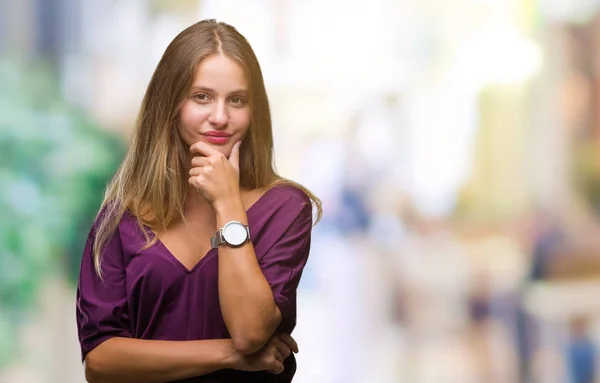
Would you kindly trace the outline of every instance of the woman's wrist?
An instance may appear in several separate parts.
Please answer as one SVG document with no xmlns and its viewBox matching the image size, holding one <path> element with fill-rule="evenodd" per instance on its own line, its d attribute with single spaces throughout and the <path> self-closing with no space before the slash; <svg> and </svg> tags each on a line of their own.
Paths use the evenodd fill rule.
<svg viewBox="0 0 600 383">
<path fill-rule="evenodd" d="M 232 197 L 227 199 L 222 199 L 215 201 L 213 206 L 215 211 L 217 220 L 217 224 L 221 227 L 226 223 L 233 220 L 239 221 L 244 224 L 247 224 L 247 218 L 246 211 L 243 204 L 241 197 Z"/>
<path fill-rule="evenodd" d="M 223 369 L 238 369 L 241 361 L 240 355 L 235 349 L 232 342 L 229 340 L 227 345 L 224 350 L 223 359 Z"/>
<path fill-rule="evenodd" d="M 239 366 L 240 362 L 240 356 L 233 346 L 233 343 L 231 339 L 222 339 L 218 340 L 214 340 L 214 342 L 218 342 L 219 346 L 214 348 L 215 353 L 212 355 L 216 355 L 217 370 L 224 369 L 235 369 Z M 199 355 L 203 355 L 200 352 Z M 199 363 L 200 366 L 203 363 Z"/>
</svg>

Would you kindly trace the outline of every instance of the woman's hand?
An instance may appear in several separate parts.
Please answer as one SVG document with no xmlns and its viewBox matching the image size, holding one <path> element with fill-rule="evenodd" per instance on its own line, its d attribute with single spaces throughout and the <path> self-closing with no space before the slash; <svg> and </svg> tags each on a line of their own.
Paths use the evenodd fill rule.
<svg viewBox="0 0 600 383">
<path fill-rule="evenodd" d="M 297 353 L 298 349 L 297 343 L 289 334 L 281 333 L 275 333 L 263 348 L 259 351 L 253 354 L 248 355 L 236 354 L 236 361 L 233 368 L 238 370 L 247 371 L 267 371 L 277 375 L 284 371 L 284 360 L 291 355 L 292 352 Z"/>
<path fill-rule="evenodd" d="M 188 182 L 192 186 L 214 207 L 221 201 L 240 200 L 239 183 L 239 151 L 241 140 L 234 145 L 228 159 L 219 151 L 204 142 L 197 142 L 191 146 L 190 150 L 192 154 L 198 154 L 193 158 L 191 163 L 192 167 L 189 172 L 190 176 Z"/>
</svg>

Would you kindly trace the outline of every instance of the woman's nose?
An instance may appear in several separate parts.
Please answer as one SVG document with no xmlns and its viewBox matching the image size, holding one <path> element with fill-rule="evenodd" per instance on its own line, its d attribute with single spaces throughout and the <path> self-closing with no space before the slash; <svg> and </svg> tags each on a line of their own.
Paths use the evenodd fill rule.
<svg viewBox="0 0 600 383">
<path fill-rule="evenodd" d="M 223 127 L 227 125 L 228 121 L 228 117 L 226 108 L 224 102 L 218 102 L 214 104 L 214 107 L 209 117 L 209 122 L 217 127 Z"/>
</svg>

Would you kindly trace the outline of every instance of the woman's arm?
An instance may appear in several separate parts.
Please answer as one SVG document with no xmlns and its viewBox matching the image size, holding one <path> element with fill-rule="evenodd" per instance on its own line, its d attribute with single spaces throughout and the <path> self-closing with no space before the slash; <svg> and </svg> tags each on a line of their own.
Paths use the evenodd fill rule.
<svg viewBox="0 0 600 383">
<path fill-rule="evenodd" d="M 237 368 L 236 364 L 239 360 L 233 347 L 231 340 L 177 341 L 144 340 L 131 338 L 115 337 L 107 340 L 88 353 L 85 359 L 85 370 L 86 380 L 91 383 L 164 383 L 208 374 L 226 368 Z"/>
<path fill-rule="evenodd" d="M 238 248 L 234 248 L 224 245 L 219 247 L 219 294 L 221 309 L 225 323 L 232 338 L 235 349 L 244 354 L 251 354 L 260 349 L 274 332 L 281 321 L 281 314 L 275 302 L 271 288 L 260 267 L 252 243 L 249 242 Z M 219 228 L 233 220 L 246 224 L 248 223 L 245 209 L 240 201 L 230 200 L 223 203 L 222 207 L 216 207 L 217 223 Z"/>
<path fill-rule="evenodd" d="M 234 342 L 234 347 L 242 353 L 251 353 L 261 348 L 275 330 L 291 333 L 295 325 L 296 315 L 296 290 L 309 253 L 312 222 L 312 207 L 307 197 L 301 192 L 294 189 L 282 189 L 272 193 L 280 193 L 278 200 L 271 204 L 273 211 L 265 218 L 268 222 L 263 225 L 259 247 L 260 259 L 257 258 L 253 244 L 250 242 L 239 248 L 232 248 L 225 245 L 219 247 L 219 291 L 221 310 L 226 324 Z M 246 212 L 233 200 L 222 205 L 216 203 L 217 221 L 219 227 L 232 220 L 238 220 L 246 224 Z"/>
<path fill-rule="evenodd" d="M 110 338 L 88 353 L 85 359 L 85 370 L 86 380 L 90 383 L 162 383 L 204 375 L 223 369 L 233 369 L 247 371 L 269 371 L 276 374 L 284 371 L 283 361 L 293 352 L 298 352 L 298 347 L 294 339 L 286 334 L 275 334 L 259 352 L 249 356 L 238 353 L 233 347 L 231 339 L 191 341 L 170 341 L 146 340 L 118 337 Z"/>
<path fill-rule="evenodd" d="M 252 242 L 237 248 L 232 248 L 225 245 L 219 247 L 219 263 L 218 280 L 221 311 L 235 348 L 241 353 L 250 354 L 262 348 L 281 323 L 286 322 L 282 330 L 291 331 L 295 322 L 295 297 L 300 275 L 308 257 L 308 252 L 305 245 L 309 243 L 312 221 L 310 201 L 303 192 L 297 191 L 291 193 L 287 191 L 284 197 L 286 203 L 273 208 L 272 215 L 267 218 L 269 222 L 265 227 L 275 241 L 268 249 L 261 253 L 261 260 L 258 260 Z M 228 158 L 211 146 L 201 141 L 192 145 L 190 149 L 192 154 L 199 153 L 192 160 L 189 182 L 211 205 L 215 211 L 218 228 L 233 220 L 248 224 L 247 214 L 241 198 L 239 184 L 239 154 L 240 142 L 235 144 Z"/>
</svg>

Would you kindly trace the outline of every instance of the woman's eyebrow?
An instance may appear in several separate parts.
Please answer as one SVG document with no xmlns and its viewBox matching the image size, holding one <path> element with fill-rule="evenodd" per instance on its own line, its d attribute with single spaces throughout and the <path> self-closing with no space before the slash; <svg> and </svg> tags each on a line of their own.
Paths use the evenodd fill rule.
<svg viewBox="0 0 600 383">
<path fill-rule="evenodd" d="M 192 87 L 192 91 L 203 91 L 209 93 L 215 94 L 219 92 L 211 88 L 204 86 L 199 85 L 195 85 L 193 86 Z M 229 92 L 229 94 L 247 94 L 247 92 L 248 92 L 246 88 L 241 88 L 236 90 Z"/>
</svg>

